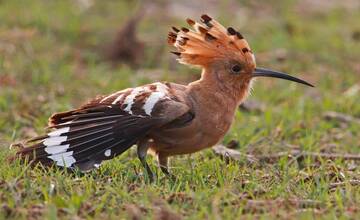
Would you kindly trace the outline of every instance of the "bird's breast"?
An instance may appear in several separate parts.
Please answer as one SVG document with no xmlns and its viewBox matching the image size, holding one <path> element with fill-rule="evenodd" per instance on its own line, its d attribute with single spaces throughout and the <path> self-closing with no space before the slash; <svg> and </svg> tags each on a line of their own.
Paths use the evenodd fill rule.
<svg viewBox="0 0 360 220">
<path fill-rule="evenodd" d="M 153 150 L 171 155 L 192 153 L 214 145 L 221 140 L 229 129 L 234 119 L 234 109 L 224 106 L 216 111 L 212 110 L 212 106 L 209 105 L 205 108 L 198 106 L 195 112 L 195 117 L 188 125 L 179 128 L 165 129 L 161 129 L 154 132 L 151 135 L 155 142 Z"/>
</svg>

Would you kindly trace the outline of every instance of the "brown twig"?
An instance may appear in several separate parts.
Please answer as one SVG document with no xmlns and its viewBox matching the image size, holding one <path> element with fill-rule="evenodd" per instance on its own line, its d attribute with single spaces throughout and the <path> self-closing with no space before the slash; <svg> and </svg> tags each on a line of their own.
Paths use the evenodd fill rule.
<svg viewBox="0 0 360 220">
<path fill-rule="evenodd" d="M 328 159 L 333 160 L 337 159 L 350 160 L 360 161 L 360 154 L 347 154 L 325 153 L 321 153 L 304 151 L 294 150 L 286 152 L 281 152 L 273 154 L 267 155 L 262 155 L 256 156 L 248 154 L 244 154 L 238 151 L 233 149 L 229 149 L 222 145 L 217 145 L 212 148 L 216 154 L 228 159 L 229 158 L 238 161 L 242 158 L 246 158 L 248 162 L 254 163 L 255 162 L 263 162 L 270 163 L 278 160 L 284 157 L 293 158 L 297 158 L 310 157 L 317 160 L 320 159 Z"/>
<path fill-rule="evenodd" d="M 351 184 L 349 185 L 355 186 L 360 185 L 360 180 L 358 180 L 352 179 L 354 180 L 350 180 L 341 182 L 330 183 L 330 189 L 336 188 L 338 187 L 342 187 L 346 185 L 347 184 Z"/>
<path fill-rule="evenodd" d="M 299 210 L 303 209 L 314 210 L 321 210 L 325 208 L 326 208 L 326 204 L 316 200 L 304 199 L 276 199 L 274 200 L 244 200 L 243 203 L 243 212 L 246 213 L 265 213 L 275 211 L 279 209 L 279 207 L 282 207 L 287 209 L 288 210 Z"/>
<path fill-rule="evenodd" d="M 287 156 L 290 158 L 299 157 L 310 157 L 314 159 L 328 159 L 333 160 L 337 159 L 350 160 L 360 160 L 360 155 L 358 154 L 344 154 L 328 153 L 324 153 L 310 152 L 306 151 L 292 150 L 293 151 L 285 152 L 281 152 L 273 154 L 267 155 L 258 156 L 256 157 L 259 161 L 264 162 L 269 162 L 280 159 L 281 158 Z"/>
<path fill-rule="evenodd" d="M 329 120 L 337 121 L 340 122 L 345 123 L 349 123 L 353 122 L 359 124 L 360 124 L 360 119 L 358 118 L 353 117 L 353 116 L 337 112 L 328 111 L 323 114 L 324 119 Z"/>
<path fill-rule="evenodd" d="M 246 202 L 246 206 L 250 208 L 253 207 L 257 207 L 272 206 L 276 205 L 277 206 L 285 206 L 299 208 L 321 208 L 325 205 L 319 201 L 315 200 L 307 199 L 276 199 L 274 200 L 247 200 Z"/>
</svg>

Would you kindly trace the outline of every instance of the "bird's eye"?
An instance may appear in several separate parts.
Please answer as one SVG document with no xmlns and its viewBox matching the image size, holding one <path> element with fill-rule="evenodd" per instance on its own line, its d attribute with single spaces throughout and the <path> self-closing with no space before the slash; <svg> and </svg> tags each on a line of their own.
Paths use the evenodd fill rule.
<svg viewBox="0 0 360 220">
<path fill-rule="evenodd" d="M 232 73 L 237 74 L 239 74 L 241 70 L 241 66 L 237 64 L 235 65 L 233 65 L 231 69 Z"/>
</svg>

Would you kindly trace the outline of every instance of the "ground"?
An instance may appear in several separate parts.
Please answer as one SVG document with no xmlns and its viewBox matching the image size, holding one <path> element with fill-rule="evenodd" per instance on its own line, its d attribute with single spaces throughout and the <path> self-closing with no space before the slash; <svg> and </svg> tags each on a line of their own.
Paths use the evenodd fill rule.
<svg viewBox="0 0 360 220">
<path fill-rule="evenodd" d="M 39 218 L 82 219 L 115 219 L 121 218 L 143 219 L 232 219 L 237 218 L 276 219 L 281 218 L 360 219 L 360 170 L 359 166 L 360 142 L 360 17 L 359 3 L 355 1 L 270 1 L 264 2 L 227 0 L 220 2 L 207 0 L 197 4 L 192 1 L 147 1 L 146 6 L 130 1 L 102 1 L 86 0 L 46 1 L 34 0 L 30 2 L 6 0 L 0 2 L 0 162 L 0 219 L 35 219 Z M 159 80 L 175 81 L 185 83 L 199 77 L 199 71 L 177 64 L 166 43 L 167 30 L 173 25 L 185 25 L 184 19 L 189 16 L 200 16 L 205 11 L 226 25 L 238 28 L 249 42 L 256 56 L 258 66 L 289 72 L 316 84 L 315 88 L 273 79 L 258 79 L 248 100 L 257 101 L 246 111 L 242 109 L 237 112 L 235 123 L 223 141 L 224 146 L 231 142 L 236 151 L 260 158 L 259 162 L 249 162 L 244 155 L 239 161 L 219 157 L 211 149 L 188 156 L 174 157 L 171 162 L 171 170 L 177 179 L 168 179 L 157 169 L 155 160 L 150 159 L 153 170 L 157 171 L 158 179 L 152 184 L 146 183 L 140 163 L 132 150 L 111 161 L 105 163 L 100 169 L 84 175 L 68 173 L 56 169 L 44 170 L 40 168 L 33 169 L 16 161 L 11 163 L 7 158 L 15 153 L 8 145 L 43 133 L 48 117 L 54 112 L 72 109 L 97 94 L 105 94 L 121 89 Z M 121 64 L 116 60 L 106 61 L 107 49 L 121 26 L 136 13 L 142 16 L 137 31 L 137 40 L 144 43 L 144 48 L 139 45 L 135 63 L 127 60 L 128 64 Z M 287 156 L 295 151 L 305 153 Z"/>
</svg>

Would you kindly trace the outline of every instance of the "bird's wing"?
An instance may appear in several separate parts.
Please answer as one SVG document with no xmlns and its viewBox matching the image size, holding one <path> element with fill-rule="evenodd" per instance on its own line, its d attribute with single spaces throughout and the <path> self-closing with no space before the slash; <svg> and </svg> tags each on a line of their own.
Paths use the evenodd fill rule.
<svg viewBox="0 0 360 220">
<path fill-rule="evenodd" d="M 72 168 L 77 167 L 84 171 L 97 167 L 102 161 L 111 159 L 119 155 L 128 149 L 138 141 L 145 137 L 151 130 L 170 124 L 181 122 L 183 118 L 188 118 L 190 111 L 189 106 L 183 102 L 179 101 L 177 97 L 172 94 L 171 89 L 165 84 L 159 83 L 155 83 L 140 87 L 123 90 L 107 96 L 103 96 L 92 100 L 78 109 L 66 112 L 54 114 L 49 120 L 49 127 L 53 130 L 43 136 L 34 138 L 30 140 L 31 146 L 21 149 L 17 154 L 22 156 L 41 163 L 45 165 L 50 165 L 54 164 L 61 167 Z"/>
</svg>

